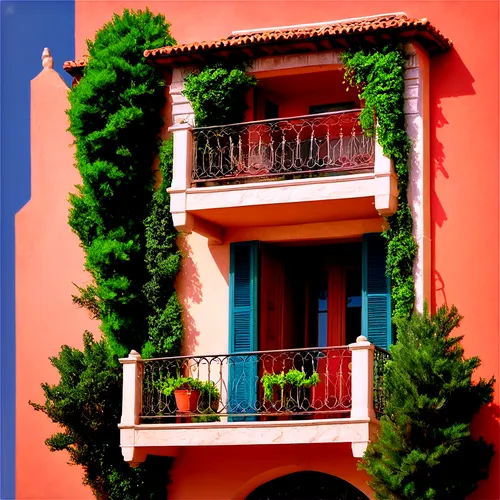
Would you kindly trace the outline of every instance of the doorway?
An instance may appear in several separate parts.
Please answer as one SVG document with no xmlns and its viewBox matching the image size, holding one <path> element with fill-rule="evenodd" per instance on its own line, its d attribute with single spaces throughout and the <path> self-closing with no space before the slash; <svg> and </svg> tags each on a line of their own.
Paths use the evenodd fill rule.
<svg viewBox="0 0 500 500">
<path fill-rule="evenodd" d="M 267 350 L 341 346 L 354 342 L 361 333 L 362 257 L 361 243 L 347 243 L 345 244 L 290 247 L 262 244 L 261 251 L 259 318 L 259 350 Z"/>
<path fill-rule="evenodd" d="M 368 497 L 354 486 L 346 481 L 335 476 L 323 473 L 312 471 L 304 471 L 286 475 L 268 482 L 260 486 L 247 496 L 245 500 L 278 500 L 283 499 L 306 500 L 368 500 Z"/>
</svg>

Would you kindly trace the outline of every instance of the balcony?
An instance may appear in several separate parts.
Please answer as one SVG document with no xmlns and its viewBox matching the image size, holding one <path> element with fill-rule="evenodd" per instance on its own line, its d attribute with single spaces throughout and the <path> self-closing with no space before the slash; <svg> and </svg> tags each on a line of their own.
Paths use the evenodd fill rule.
<svg viewBox="0 0 500 500">
<path fill-rule="evenodd" d="M 233 445 L 350 442 L 355 457 L 361 456 L 378 428 L 378 416 L 384 411 L 383 370 L 389 354 L 359 337 L 357 342 L 348 346 L 253 352 L 220 355 L 192 356 L 143 360 L 135 351 L 122 360 L 124 375 L 122 417 L 120 425 L 122 450 L 125 460 L 134 465 L 144 460 L 147 454 L 175 455 L 181 446 L 229 446 Z"/>
<path fill-rule="evenodd" d="M 170 128 L 174 135 L 174 173 L 171 189 L 171 209 L 175 226 L 181 230 L 192 230 L 197 219 L 217 232 L 226 227 L 281 225 L 342 220 L 371 218 L 394 213 L 397 202 L 397 181 L 391 162 L 383 154 L 374 137 L 367 137 L 362 131 L 359 122 L 360 110 L 352 110 L 193 129 L 188 123 L 177 124 Z"/>
<path fill-rule="evenodd" d="M 285 119 L 269 120 L 217 127 L 194 128 L 194 165 L 192 173 L 192 185 L 200 186 L 218 183 L 222 185 L 248 182 L 326 177 L 352 174 L 357 172 L 374 173 L 374 148 L 375 140 L 362 133 L 359 123 L 359 111 L 354 112 L 326 113 Z"/>
</svg>

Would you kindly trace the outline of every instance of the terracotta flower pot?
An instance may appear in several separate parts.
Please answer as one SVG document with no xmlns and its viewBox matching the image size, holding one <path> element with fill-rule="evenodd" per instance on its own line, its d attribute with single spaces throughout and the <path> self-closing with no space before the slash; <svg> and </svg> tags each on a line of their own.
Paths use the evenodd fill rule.
<svg viewBox="0 0 500 500">
<path fill-rule="evenodd" d="M 200 398 L 200 390 L 175 390 L 174 393 L 175 398 L 178 412 L 183 413 L 192 413 L 197 411 L 199 396 Z"/>
</svg>

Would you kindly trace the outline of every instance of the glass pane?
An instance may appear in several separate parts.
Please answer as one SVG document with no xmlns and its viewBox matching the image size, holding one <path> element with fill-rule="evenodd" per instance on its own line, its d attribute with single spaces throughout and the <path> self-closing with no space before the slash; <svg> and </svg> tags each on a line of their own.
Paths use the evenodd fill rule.
<svg viewBox="0 0 500 500">
<path fill-rule="evenodd" d="M 311 313 L 313 317 L 315 334 L 313 341 L 314 344 L 319 347 L 326 347 L 328 342 L 328 273 L 320 269 L 313 277 L 311 281 L 311 300 Z"/>
<path fill-rule="evenodd" d="M 319 312 L 318 315 L 318 338 L 317 347 L 326 347 L 327 345 L 328 322 L 328 312 Z"/>
<path fill-rule="evenodd" d="M 346 345 L 355 342 L 357 337 L 361 334 L 361 268 L 351 268 L 346 270 L 346 326 L 345 330 L 346 334 Z"/>
</svg>

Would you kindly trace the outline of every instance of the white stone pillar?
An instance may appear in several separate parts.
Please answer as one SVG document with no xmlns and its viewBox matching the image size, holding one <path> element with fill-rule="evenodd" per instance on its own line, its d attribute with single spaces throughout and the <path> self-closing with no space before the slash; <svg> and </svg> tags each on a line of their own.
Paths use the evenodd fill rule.
<svg viewBox="0 0 500 500">
<path fill-rule="evenodd" d="M 123 367 L 122 411 L 121 422 L 122 425 L 136 425 L 140 423 L 140 416 L 142 409 L 142 386 L 143 366 L 140 362 L 141 358 L 140 354 L 133 349 L 127 358 L 122 358 L 119 360 Z"/>
<path fill-rule="evenodd" d="M 415 308 L 419 311 L 423 310 L 424 301 L 430 301 L 432 281 L 431 272 L 431 225 L 430 202 L 430 135 L 429 124 L 430 120 L 429 111 L 429 59 L 427 53 L 416 44 L 410 44 L 405 47 L 408 57 L 405 67 L 405 116 L 407 131 L 411 144 L 409 163 L 409 177 L 408 200 L 413 220 L 413 235 L 418 246 L 417 255 L 414 262 L 413 271 L 415 286 Z"/>
<path fill-rule="evenodd" d="M 356 340 L 356 342 L 349 345 L 352 355 L 351 395 L 352 400 L 351 415 L 351 419 L 358 419 L 367 420 L 376 418 L 373 406 L 374 362 L 374 345 L 367 341 L 366 337 L 360 335 Z"/>
<path fill-rule="evenodd" d="M 173 169 L 172 184 L 168 191 L 170 195 L 170 208 L 172 215 L 174 225 L 179 231 L 192 232 L 193 224 L 192 218 L 186 212 L 186 191 L 191 185 L 191 181 L 193 158 L 193 129 L 191 124 L 186 122 L 173 125 L 169 130 L 173 135 Z"/>
<path fill-rule="evenodd" d="M 185 83 L 185 77 L 197 69 L 194 67 L 188 67 L 184 68 L 173 68 L 172 78 L 170 86 L 170 93 L 172 101 L 172 120 L 173 124 L 185 122 L 194 126 L 195 123 L 194 118 L 194 112 L 191 103 L 183 94 Z"/>
<path fill-rule="evenodd" d="M 133 349 L 127 358 L 123 358 L 119 360 L 123 367 L 122 408 L 122 414 L 120 423 L 118 426 L 120 430 L 120 445 L 124 459 L 131 467 L 136 467 L 145 460 L 146 455 L 142 449 L 135 446 L 135 426 L 140 424 L 140 417 L 142 409 L 143 365 L 140 354 Z"/>
<path fill-rule="evenodd" d="M 394 170 L 393 161 L 385 156 L 377 138 L 375 138 L 374 155 L 375 160 L 374 165 L 374 174 L 377 179 L 382 179 L 384 183 L 384 194 L 375 194 L 375 207 L 381 216 L 389 216 L 395 213 L 397 209 L 398 199 L 397 177 Z"/>
<path fill-rule="evenodd" d="M 193 217 L 186 212 L 186 189 L 191 186 L 191 173 L 193 157 L 193 144 L 192 129 L 195 124 L 194 113 L 191 103 L 183 94 L 186 76 L 194 71 L 195 67 L 173 68 L 170 92 L 172 100 L 172 114 L 173 126 L 168 129 L 173 133 L 174 146 L 173 173 L 172 185 L 168 190 L 170 196 L 171 210 L 174 226 L 180 231 L 187 233 L 193 232 Z"/>
</svg>

